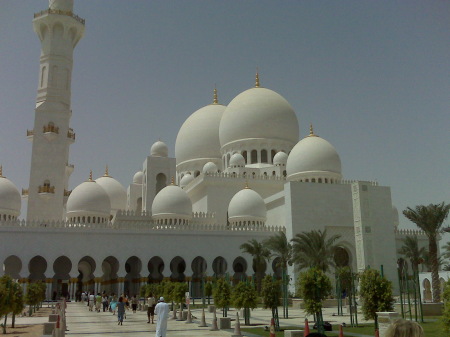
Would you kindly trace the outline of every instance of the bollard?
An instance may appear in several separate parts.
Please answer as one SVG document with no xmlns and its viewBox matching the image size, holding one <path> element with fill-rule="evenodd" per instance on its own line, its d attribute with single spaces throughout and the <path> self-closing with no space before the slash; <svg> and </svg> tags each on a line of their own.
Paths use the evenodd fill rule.
<svg viewBox="0 0 450 337">
<path fill-rule="evenodd" d="M 233 337 L 242 337 L 241 331 L 240 328 L 239 314 L 237 311 L 236 316 L 236 320 L 235 324 L 234 333 L 232 336 Z"/>
<path fill-rule="evenodd" d="M 270 329 L 269 328 L 270 334 L 270 336 L 268 337 L 276 337 L 275 332 L 275 327 L 274 318 L 271 318 Z"/>
<path fill-rule="evenodd" d="M 199 326 L 200 327 L 207 327 L 205 316 L 205 311 L 203 307 L 202 310 L 202 315 L 201 322 Z"/>
<path fill-rule="evenodd" d="M 191 310 L 190 312 L 190 307 L 188 304 L 187 319 L 185 323 L 193 323 L 192 319 Z"/>
<path fill-rule="evenodd" d="M 343 328 L 342 323 L 339 327 L 339 337 L 344 337 L 343 330 Z"/>
<path fill-rule="evenodd" d="M 310 334 L 309 325 L 308 319 L 306 317 L 305 319 L 304 335 L 304 337 L 305 337 Z"/>
<path fill-rule="evenodd" d="M 218 330 L 217 320 L 216 311 L 214 310 L 212 325 L 211 329 L 209 330 L 212 331 L 218 331 L 219 329 Z"/>
</svg>

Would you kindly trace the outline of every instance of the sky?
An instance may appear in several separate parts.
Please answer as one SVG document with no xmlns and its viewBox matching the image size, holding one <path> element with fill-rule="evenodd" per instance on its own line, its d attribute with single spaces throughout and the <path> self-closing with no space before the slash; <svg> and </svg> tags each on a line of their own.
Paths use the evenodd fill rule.
<svg viewBox="0 0 450 337">
<path fill-rule="evenodd" d="M 107 164 L 110 174 L 127 187 L 149 153 L 151 145 L 160 138 L 169 146 L 169 156 L 173 156 L 178 129 L 195 110 L 212 103 L 214 86 L 218 89 L 219 103 L 226 105 L 239 93 L 253 86 L 257 67 L 262 86 L 278 92 L 292 105 L 298 117 L 301 139 L 309 133 L 309 123 L 313 124 L 315 133 L 329 141 L 339 151 L 344 179 L 378 181 L 380 185 L 391 187 L 393 203 L 399 210 L 401 228 L 415 228 L 400 212 L 406 208 L 422 204 L 450 202 L 450 3 L 442 0 L 378 1 L 351 0 L 341 1 L 255 1 L 184 0 L 175 1 L 75 0 L 75 13 L 86 20 L 85 36 L 75 48 L 72 81 L 72 110 L 71 127 L 76 131 L 76 142 L 70 147 L 70 162 L 76 166 L 69 182 L 71 189 L 88 179 L 91 168 L 95 178 L 101 176 Z M 33 128 L 39 65 L 40 43 L 32 27 L 33 14 L 49 7 L 47 0 L 0 0 L 0 162 L 4 174 L 20 189 L 28 186 L 32 145 L 26 139 L 26 130 Z"/>
</svg>

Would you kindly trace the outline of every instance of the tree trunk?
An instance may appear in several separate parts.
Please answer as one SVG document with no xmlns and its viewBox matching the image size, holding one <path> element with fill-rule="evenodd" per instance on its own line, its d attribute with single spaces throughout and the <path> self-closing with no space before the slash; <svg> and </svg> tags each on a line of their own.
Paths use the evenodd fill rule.
<svg viewBox="0 0 450 337">
<path fill-rule="evenodd" d="M 12 315 L 12 322 L 11 327 L 14 328 L 15 328 L 15 316 L 16 316 L 14 312 Z"/>
<path fill-rule="evenodd" d="M 7 315 L 6 313 L 4 317 L 3 330 L 3 334 L 6 334 L 6 329 L 7 319 Z"/>
<path fill-rule="evenodd" d="M 440 301 L 440 286 L 439 277 L 438 266 L 437 247 L 436 236 L 430 236 L 429 239 L 429 254 L 431 262 L 432 289 L 433 301 L 435 303 L 439 303 Z"/>
</svg>

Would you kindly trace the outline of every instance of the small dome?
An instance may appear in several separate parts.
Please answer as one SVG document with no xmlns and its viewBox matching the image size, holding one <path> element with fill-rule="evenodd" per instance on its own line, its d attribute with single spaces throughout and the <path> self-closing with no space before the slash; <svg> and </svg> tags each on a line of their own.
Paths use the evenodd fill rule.
<svg viewBox="0 0 450 337">
<path fill-rule="evenodd" d="M 209 159 L 216 159 L 220 160 L 221 156 L 220 150 L 219 131 L 219 124 L 226 107 L 219 104 L 211 104 L 197 110 L 193 114 L 188 117 L 181 127 L 177 135 L 175 146 L 175 154 L 177 165 L 194 160 Z M 202 167 L 201 165 L 198 169 Z"/>
<path fill-rule="evenodd" d="M 153 201 L 152 208 L 152 215 L 154 219 L 192 219 L 192 203 L 189 197 L 185 191 L 181 187 L 174 185 L 169 185 L 162 189 L 155 197 Z"/>
<path fill-rule="evenodd" d="M 153 144 L 150 151 L 151 156 L 158 157 L 168 157 L 168 149 L 167 145 L 163 142 L 158 140 L 158 141 Z"/>
<path fill-rule="evenodd" d="M 196 178 L 190 174 L 188 173 L 184 175 L 180 182 L 180 187 L 184 188 L 186 186 L 192 181 Z"/>
<path fill-rule="evenodd" d="M 288 158 L 286 168 L 288 180 L 297 180 L 301 177 L 305 177 L 309 175 L 323 175 L 335 179 L 342 179 L 340 158 L 336 150 L 329 142 L 313 133 L 311 127 L 311 134 L 297 143 L 292 150 Z"/>
<path fill-rule="evenodd" d="M 245 167 L 245 160 L 241 153 L 236 153 L 232 155 L 229 162 L 229 167 Z"/>
<path fill-rule="evenodd" d="M 264 201 L 260 195 L 255 191 L 249 188 L 245 188 L 234 195 L 229 204 L 228 211 L 229 221 L 233 223 L 241 221 L 253 221 L 261 223 L 264 223 L 266 219 L 266 207 Z"/>
<path fill-rule="evenodd" d="M 276 154 L 273 159 L 273 164 L 277 166 L 285 166 L 287 162 L 288 158 L 288 156 L 285 152 L 281 151 L 277 153 Z"/>
<path fill-rule="evenodd" d="M 298 142 L 299 132 L 298 119 L 291 105 L 279 94 L 271 90 L 260 87 L 255 87 L 242 92 L 233 99 L 226 108 L 221 120 L 219 130 L 220 143 L 222 148 L 228 144 L 241 140 L 252 139 L 270 139 L 278 141 L 286 142 L 293 145 Z"/>
<path fill-rule="evenodd" d="M 133 183 L 136 184 L 142 185 L 143 181 L 144 175 L 142 171 L 138 171 L 138 173 L 137 171 L 133 177 Z"/>
<path fill-rule="evenodd" d="M 115 214 L 116 211 L 126 209 L 127 199 L 127 193 L 124 187 L 115 179 L 108 175 L 99 178 L 94 181 L 99 185 L 105 190 L 109 197 L 111 204 L 111 212 Z"/>
<path fill-rule="evenodd" d="M 16 218 L 20 215 L 21 205 L 21 196 L 16 186 L 7 178 L 3 177 L 0 169 L 0 215 L 9 215 Z"/>
<path fill-rule="evenodd" d="M 67 201 L 67 218 L 70 219 L 77 216 L 91 216 L 96 217 L 109 218 L 111 210 L 111 202 L 107 193 L 104 188 L 94 181 L 90 180 L 77 186 L 70 195 Z"/>
<path fill-rule="evenodd" d="M 202 173 L 216 173 L 218 172 L 218 168 L 216 164 L 212 162 L 207 162 L 203 167 Z"/>
</svg>

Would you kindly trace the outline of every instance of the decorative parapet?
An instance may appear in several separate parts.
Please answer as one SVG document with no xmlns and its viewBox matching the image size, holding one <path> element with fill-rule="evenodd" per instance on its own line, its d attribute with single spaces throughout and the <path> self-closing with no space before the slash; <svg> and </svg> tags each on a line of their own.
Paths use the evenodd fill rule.
<svg viewBox="0 0 450 337">
<path fill-rule="evenodd" d="M 140 221 L 133 221 L 97 223 L 73 223 L 69 221 L 48 221 L 50 222 L 40 221 L 10 220 L 0 221 L 0 227 L 19 228 L 63 229 L 73 231 L 83 231 L 96 229 L 101 230 L 129 230 L 147 232 L 157 231 L 180 232 L 198 231 L 209 232 L 222 231 L 245 232 L 276 232 L 285 231 L 285 227 L 281 226 L 253 225 L 243 225 L 239 226 L 235 225 L 220 224 L 202 223 L 175 224 L 170 222 L 162 224 L 156 222 L 152 220 Z"/>
<path fill-rule="evenodd" d="M 379 186 L 379 183 L 376 181 L 368 181 L 350 180 L 342 179 L 342 180 L 335 182 L 338 184 L 347 184 L 358 183 L 362 183 L 373 186 Z"/>
<path fill-rule="evenodd" d="M 28 196 L 29 192 L 29 190 L 27 189 L 23 189 L 22 187 L 22 196 Z"/>
<path fill-rule="evenodd" d="M 241 174 L 224 172 L 216 173 L 211 173 L 205 172 L 207 173 L 201 173 L 200 176 L 202 175 L 211 177 L 230 178 L 255 179 L 253 180 L 272 180 L 283 181 L 287 179 L 283 176 L 270 175 L 258 174 Z"/>
<path fill-rule="evenodd" d="M 27 137 L 31 137 L 34 136 L 34 130 L 27 130 Z"/>
<path fill-rule="evenodd" d="M 395 234 L 407 236 L 426 236 L 426 234 L 423 230 L 417 229 L 395 229 Z"/>
<path fill-rule="evenodd" d="M 34 18 L 37 18 L 43 16 L 47 14 L 55 14 L 68 16 L 73 18 L 77 21 L 84 25 L 85 25 L 85 20 L 76 15 L 71 11 L 67 11 L 51 9 L 50 8 L 46 10 L 44 10 L 34 14 Z"/>
</svg>

